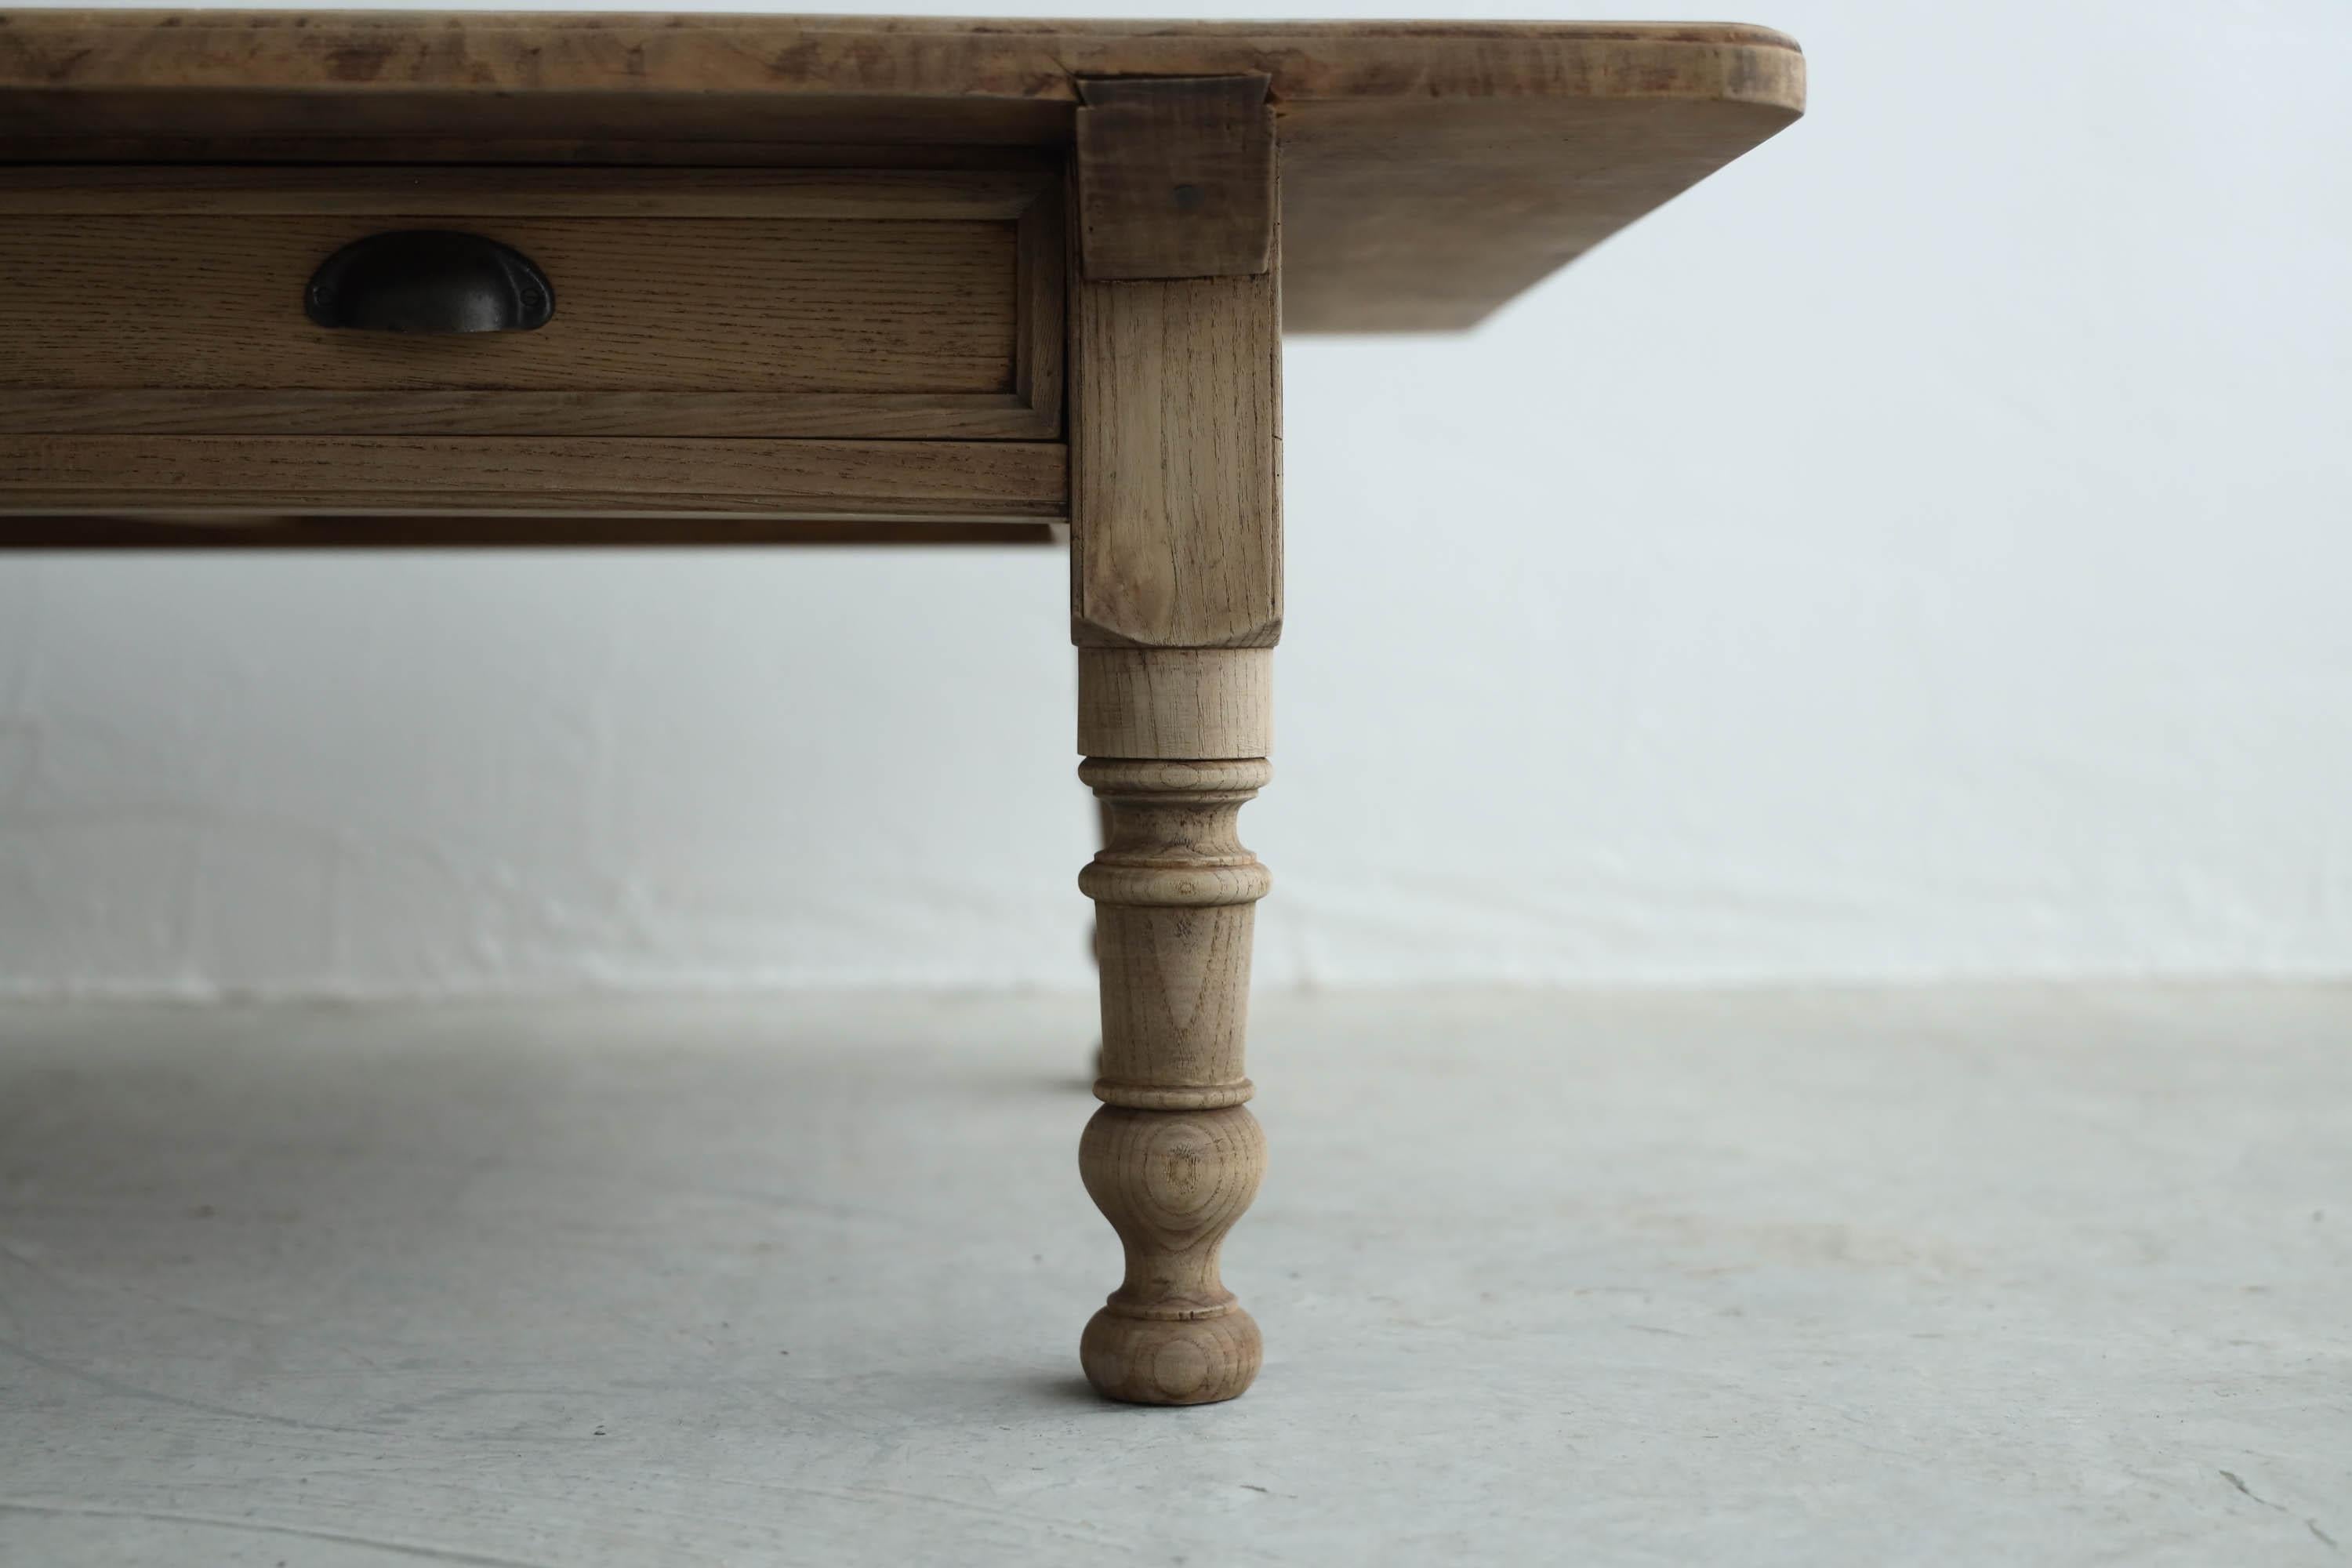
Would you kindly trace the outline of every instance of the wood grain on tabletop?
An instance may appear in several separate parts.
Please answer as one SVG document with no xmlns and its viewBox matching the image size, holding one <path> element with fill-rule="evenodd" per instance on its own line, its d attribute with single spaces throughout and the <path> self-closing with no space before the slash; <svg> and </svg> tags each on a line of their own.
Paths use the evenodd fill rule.
<svg viewBox="0 0 2352 1568">
<path fill-rule="evenodd" d="M 1066 146 L 1085 78 L 1264 74 L 1277 118 L 1286 175 L 1288 321 L 1293 331 L 1459 329 L 1792 121 L 1804 106 L 1804 58 L 1790 38 L 1766 28 L 1728 24 L 1020 22 L 933 18 L 360 12 L 35 11 L 0 20 L 0 157 L 231 156 L 238 148 L 330 162 L 396 156 L 425 143 L 486 162 L 580 154 L 695 162 L 774 161 L 777 146 L 825 143 Z"/>
</svg>

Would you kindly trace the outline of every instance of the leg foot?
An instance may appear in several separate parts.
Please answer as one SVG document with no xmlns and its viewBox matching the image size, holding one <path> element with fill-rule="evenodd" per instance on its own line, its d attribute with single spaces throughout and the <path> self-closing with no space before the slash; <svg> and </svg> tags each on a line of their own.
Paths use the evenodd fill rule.
<svg viewBox="0 0 2352 1568">
<path fill-rule="evenodd" d="M 1222 1284 L 1217 1259 L 1222 1239 L 1255 1196 L 1265 1164 L 1265 1139 L 1254 1117 L 1239 1104 L 1201 1111 L 1141 1110 L 1106 1105 L 1094 1117 L 1082 1138 L 1079 1166 L 1089 1194 L 1120 1235 L 1128 1255 L 1127 1280 L 1088 1323 L 1081 1341 L 1081 1365 L 1093 1386 L 1108 1397 L 1132 1403 L 1168 1405 L 1211 1403 L 1234 1397 L 1250 1386 L 1264 1358 L 1258 1326 Z"/>
<path fill-rule="evenodd" d="M 1216 1403 L 1235 1398 L 1251 1385 L 1263 1361 L 1263 1344 L 1257 1324 L 1236 1304 L 1217 1319 L 1176 1322 L 1149 1322 L 1118 1316 L 1108 1307 L 1096 1313 L 1081 1337 L 1081 1363 L 1089 1383 L 1104 1396 L 1125 1403 L 1162 1405 Z"/>
</svg>

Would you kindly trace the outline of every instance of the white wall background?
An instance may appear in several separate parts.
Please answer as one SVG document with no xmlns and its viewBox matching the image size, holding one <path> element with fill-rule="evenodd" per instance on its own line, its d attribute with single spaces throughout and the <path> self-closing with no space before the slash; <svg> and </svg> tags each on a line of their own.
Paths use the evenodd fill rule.
<svg viewBox="0 0 2352 1568">
<path fill-rule="evenodd" d="M 1263 983 L 1623 982 L 2352 971 L 2352 8 L 2340 0 L 1925 5 L 1859 0 L 1758 0 L 1753 16 L 1797 34 L 1813 66 L 1811 118 L 1462 340 L 1299 341 L 1287 361 L 1290 586 L 1276 784 L 1244 820 L 1278 879 L 1260 927 Z M 1087 984 L 1076 868 L 1090 849 L 1091 813 L 1072 774 L 1062 559 L 1044 552 L 0 559 L 0 989 L 23 993 L 399 993 L 877 984 L 949 987 Z M 1669 17 L 1684 7 L 1610 0 L 1616 14 Z"/>
</svg>

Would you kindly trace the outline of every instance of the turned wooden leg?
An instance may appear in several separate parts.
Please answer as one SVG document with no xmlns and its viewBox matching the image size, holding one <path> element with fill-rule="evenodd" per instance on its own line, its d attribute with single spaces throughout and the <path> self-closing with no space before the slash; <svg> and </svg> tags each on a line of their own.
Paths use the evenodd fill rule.
<svg viewBox="0 0 2352 1568">
<path fill-rule="evenodd" d="M 1197 1404 L 1232 1398 L 1249 1386 L 1263 1359 L 1258 1328 L 1220 1279 L 1223 1238 L 1255 1197 L 1265 1163 L 1265 1138 L 1248 1110 L 1244 1052 L 1255 905 L 1270 888 L 1268 872 L 1237 838 L 1238 813 L 1271 775 L 1264 757 L 1187 759 L 1089 756 L 1079 772 L 1108 810 L 1108 841 L 1078 879 L 1097 907 L 1103 1046 L 1098 1109 L 1081 1138 L 1080 1170 L 1088 1192 L 1123 1241 L 1126 1276 L 1081 1336 L 1081 1363 L 1091 1384 L 1109 1397 L 1143 1404 Z M 1082 730 L 1097 742 L 1124 738 L 1134 750 L 1161 750 L 1180 737 L 1212 750 L 1262 740 L 1265 651 L 1089 651 L 1082 671 Z"/>
<path fill-rule="evenodd" d="M 1072 526 L 1072 635 L 1079 648 L 1079 773 L 1106 806 L 1108 840 L 1079 879 L 1097 907 L 1103 1041 L 1097 1111 L 1080 1141 L 1084 1184 L 1124 1244 L 1125 1277 L 1080 1338 L 1084 1373 L 1106 1396 L 1148 1405 L 1189 1405 L 1232 1399 L 1248 1388 L 1264 1360 L 1258 1328 L 1220 1279 L 1220 1247 L 1257 1192 L 1266 1155 L 1243 1064 L 1255 905 L 1268 890 L 1268 874 L 1236 837 L 1238 811 L 1268 779 L 1270 653 L 1281 632 L 1279 238 L 1274 116 L 1262 75 L 1220 79 L 1086 80 L 1077 121 L 1067 369 Z"/>
</svg>

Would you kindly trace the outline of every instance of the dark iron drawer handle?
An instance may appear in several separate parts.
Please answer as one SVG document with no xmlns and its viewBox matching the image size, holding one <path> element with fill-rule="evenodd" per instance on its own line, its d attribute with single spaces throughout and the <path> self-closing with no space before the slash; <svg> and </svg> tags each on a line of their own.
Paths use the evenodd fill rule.
<svg viewBox="0 0 2352 1568">
<path fill-rule="evenodd" d="M 380 233 L 342 247 L 318 268 L 305 290 L 305 314 L 321 327 L 410 333 L 460 333 L 530 331 L 544 326 L 553 314 L 553 290 L 544 274 L 527 257 L 507 246 L 477 235 L 438 229 Z"/>
</svg>

